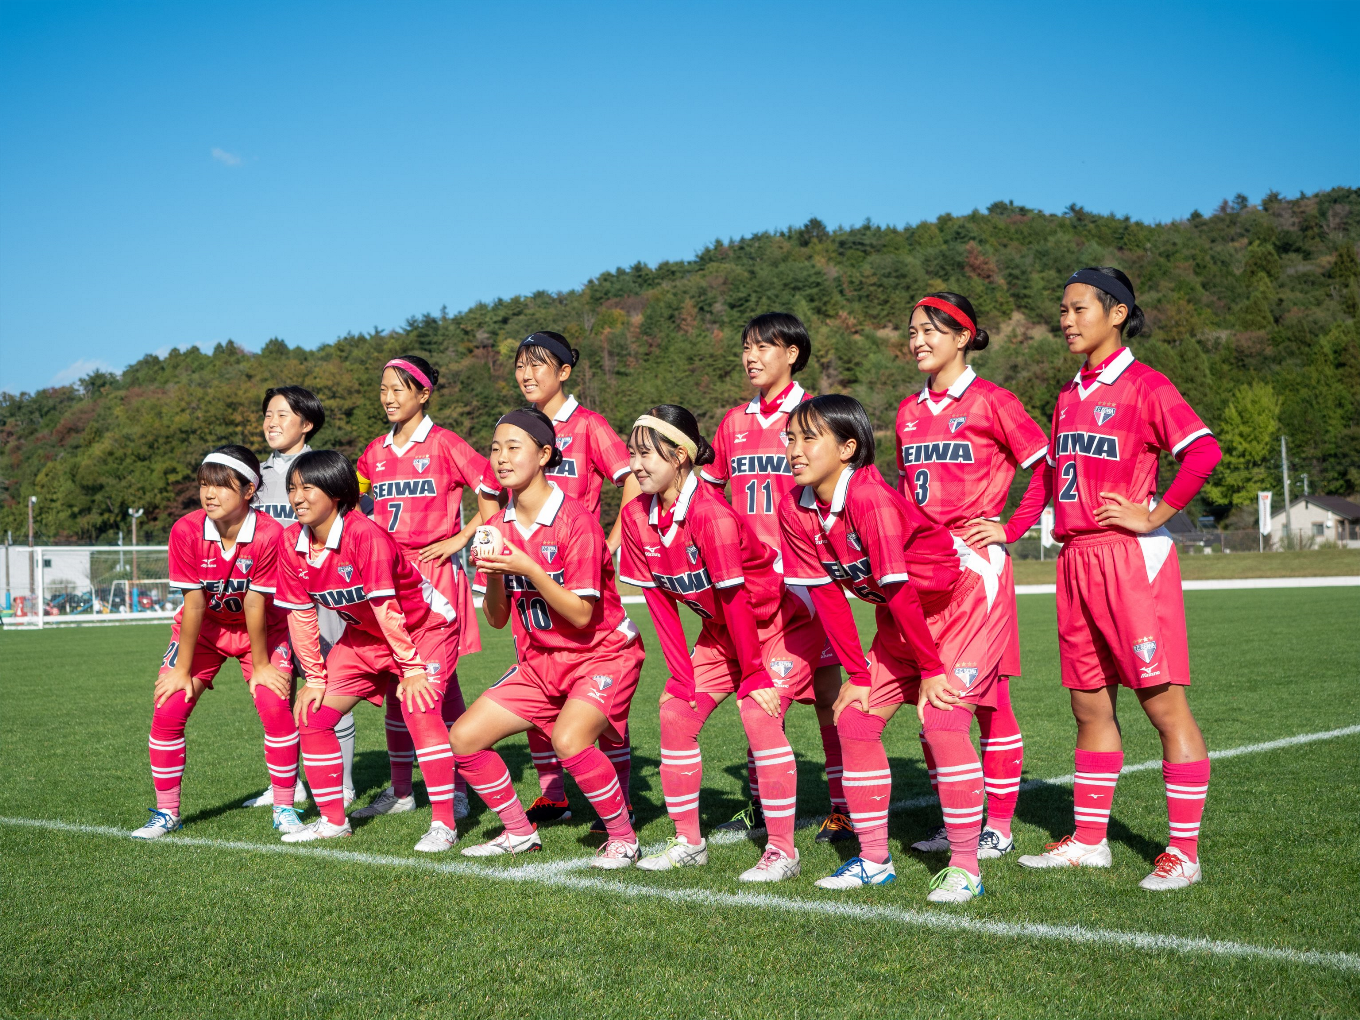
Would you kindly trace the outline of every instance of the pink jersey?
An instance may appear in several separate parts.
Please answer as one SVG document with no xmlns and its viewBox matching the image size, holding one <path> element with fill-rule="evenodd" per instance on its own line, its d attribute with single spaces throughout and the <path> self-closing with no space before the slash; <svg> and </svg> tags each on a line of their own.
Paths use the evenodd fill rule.
<svg viewBox="0 0 1360 1020">
<path fill-rule="evenodd" d="M 202 589 L 207 597 L 207 617 L 225 626 L 245 627 L 244 597 L 248 589 L 274 596 L 278 583 L 280 543 L 283 539 L 283 528 L 266 515 L 253 509 L 247 513 L 231 552 L 224 552 L 216 523 L 201 509 L 187 514 L 175 523 L 170 534 L 168 552 L 169 585 L 182 591 Z M 284 616 L 271 603 L 266 611 L 270 620 L 281 620 Z"/>
<path fill-rule="evenodd" d="M 684 603 L 706 622 L 722 620 L 724 615 L 715 590 L 742 584 L 747 589 L 755 619 L 764 622 L 776 614 L 783 596 L 783 581 L 774 568 L 775 554 L 717 493 L 691 473 L 675 504 L 673 524 L 662 534 L 658 497 L 635 499 L 624 507 L 619 577 L 625 582 L 643 588 L 658 588 L 674 601 Z"/>
<path fill-rule="evenodd" d="M 484 593 L 489 580 L 502 583 L 512 604 L 516 645 L 522 659 L 526 651 L 586 651 L 600 646 L 614 631 L 622 630 L 631 636 L 637 633 L 624 613 L 614 578 L 614 567 L 600 523 L 581 502 L 566 495 L 556 483 L 552 483 L 553 493 L 535 519 L 526 525 L 517 518 L 513 500 L 487 523 L 496 527 L 507 541 L 525 552 L 545 569 L 553 580 L 577 595 L 597 598 L 590 622 L 579 629 L 558 615 L 527 578 L 520 575 L 487 575 L 478 571 L 473 581 L 473 590 Z"/>
<path fill-rule="evenodd" d="M 720 486 L 730 481 L 732 506 L 761 540 L 778 554 L 781 550 L 777 509 L 783 497 L 795 485 L 788 462 L 784 437 L 790 413 L 809 396 L 796 381 L 775 413 L 767 418 L 760 414 L 760 396 L 727 412 L 716 431 L 712 444 L 716 455 L 714 463 L 701 467 L 701 478 Z M 777 559 L 775 569 L 783 569 Z"/>
<path fill-rule="evenodd" d="M 1094 510 L 1106 502 L 1099 493 L 1116 493 L 1136 503 L 1145 503 L 1156 494 L 1159 451 L 1166 450 L 1177 456 L 1198 437 L 1212 434 L 1166 376 L 1137 362 L 1129 349 L 1123 348 L 1089 386 L 1083 386 L 1080 374 L 1061 389 L 1054 412 L 1047 462 L 1055 469 L 1055 537 L 1062 543 L 1081 533 L 1110 531 L 1095 520 Z"/>
<path fill-rule="evenodd" d="M 969 366 L 938 403 L 927 388 L 900 404 L 896 423 L 898 476 L 898 491 L 912 501 L 929 520 L 957 530 L 974 518 L 1000 518 L 1017 468 L 1029 468 L 1043 458 L 1049 444 L 1045 435 L 1012 392 L 978 377 Z"/>
<path fill-rule="evenodd" d="M 416 570 L 380 526 L 357 511 L 350 511 L 335 521 L 318 561 L 309 560 L 311 536 L 309 527 L 294 523 L 282 536 L 278 591 L 274 599 L 281 608 L 298 611 L 312 604 L 336 611 L 348 624 L 369 637 L 387 642 L 370 603 L 396 598 L 411 636 L 428 623 L 439 626 L 455 618 L 453 607 Z"/>
<path fill-rule="evenodd" d="M 374 501 L 373 519 L 383 526 L 401 548 L 417 549 L 456 535 L 462 528 L 462 488 L 477 485 L 486 468 L 486 460 L 459 436 L 438 426 L 426 416 L 406 446 L 397 449 L 391 433 L 371 442 L 355 464 L 362 490 L 369 492 Z"/>
</svg>

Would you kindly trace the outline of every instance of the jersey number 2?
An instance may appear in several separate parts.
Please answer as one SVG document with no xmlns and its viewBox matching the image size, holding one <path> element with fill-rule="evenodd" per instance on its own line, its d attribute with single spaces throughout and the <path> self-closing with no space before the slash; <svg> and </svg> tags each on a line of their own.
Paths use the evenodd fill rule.
<svg viewBox="0 0 1360 1020">
<path fill-rule="evenodd" d="M 754 515 L 758 513 L 772 514 L 774 507 L 772 483 L 768 480 L 762 483 L 752 480 L 746 487 L 746 493 L 748 498 L 747 515 Z M 757 504 L 758 496 L 763 493 L 762 509 L 757 511 Z"/>
<path fill-rule="evenodd" d="M 1077 466 L 1075 461 L 1069 461 L 1061 468 L 1061 476 L 1063 480 L 1063 484 L 1058 496 L 1059 501 L 1077 501 Z"/>
</svg>

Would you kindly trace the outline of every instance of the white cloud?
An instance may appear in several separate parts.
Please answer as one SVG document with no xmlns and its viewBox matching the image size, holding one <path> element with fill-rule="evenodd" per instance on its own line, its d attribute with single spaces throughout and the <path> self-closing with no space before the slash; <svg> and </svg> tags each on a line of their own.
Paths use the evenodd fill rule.
<svg viewBox="0 0 1360 1020">
<path fill-rule="evenodd" d="M 102 359 L 90 359 L 80 358 L 53 376 L 49 382 L 48 386 L 63 386 L 74 382 L 96 371 L 115 372 L 114 368 Z"/>
<path fill-rule="evenodd" d="M 240 156 L 217 147 L 211 148 L 211 157 L 215 160 L 227 166 L 235 167 L 240 165 L 242 160 Z"/>
</svg>

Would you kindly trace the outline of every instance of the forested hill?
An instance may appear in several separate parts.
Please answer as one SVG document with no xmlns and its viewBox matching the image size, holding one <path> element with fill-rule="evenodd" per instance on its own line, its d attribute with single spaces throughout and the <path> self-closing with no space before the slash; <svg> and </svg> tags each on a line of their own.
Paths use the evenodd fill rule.
<svg viewBox="0 0 1360 1020">
<path fill-rule="evenodd" d="M 1241 194 L 1212 214 L 1156 225 L 1071 208 L 1057 215 L 1000 202 L 983 211 L 897 228 L 871 225 L 830 230 L 815 218 L 803 226 L 710 245 L 691 260 L 605 272 L 578 290 L 499 300 L 455 314 L 422 315 L 389 332 L 352 334 L 310 352 L 273 339 L 254 355 L 231 343 L 143 358 L 118 376 L 98 372 L 74 386 L 0 397 L 0 430 L 5 442 L 0 527 L 26 533 L 25 500 L 36 493 L 39 541 L 109 541 L 126 522 L 127 506 L 144 506 L 147 538 L 163 539 L 176 516 L 197 503 L 194 469 L 208 447 L 230 441 L 261 449 L 260 396 L 269 385 L 301 383 L 321 395 L 330 416 L 319 443 L 353 454 L 385 428 L 377 400 L 379 366 L 400 351 L 422 353 L 442 370 L 432 416 L 485 450 L 497 415 L 521 402 L 512 377 L 512 353 L 519 338 L 537 329 L 558 329 L 583 351 L 572 390 L 621 430 L 641 411 L 659 402 L 684 402 L 710 430 L 727 408 L 750 396 L 739 362 L 740 328 L 755 313 L 789 309 L 810 325 L 815 356 L 802 381 L 809 390 L 849 392 L 861 400 L 885 435 L 901 398 L 919 389 L 922 379 L 905 356 L 905 323 L 916 298 L 930 290 L 951 289 L 971 296 L 994 343 L 973 362 L 981 375 L 1014 389 L 1046 430 L 1057 391 L 1077 366 L 1056 333 L 1062 280 L 1076 267 L 1112 263 L 1130 273 L 1153 328 L 1132 344 L 1139 358 L 1170 375 L 1224 442 L 1227 458 L 1200 510 L 1222 517 L 1253 502 L 1256 488 L 1279 487 L 1278 435 L 1289 436 L 1292 472 L 1308 474 L 1313 492 L 1348 493 L 1360 488 L 1360 262 L 1360 189 L 1339 188 L 1290 200 L 1272 192 L 1255 205 Z M 891 464 L 891 441 L 883 443 L 880 463 Z"/>
</svg>

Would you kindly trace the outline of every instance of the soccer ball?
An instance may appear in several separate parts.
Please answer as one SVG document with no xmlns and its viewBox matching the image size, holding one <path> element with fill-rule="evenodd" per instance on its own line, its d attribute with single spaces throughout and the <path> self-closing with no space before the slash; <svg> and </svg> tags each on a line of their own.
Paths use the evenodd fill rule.
<svg viewBox="0 0 1360 1020">
<path fill-rule="evenodd" d="M 476 528 L 470 548 L 471 554 L 475 560 L 487 556 L 499 555 L 509 552 L 499 531 L 495 526 L 483 525 Z"/>
</svg>

